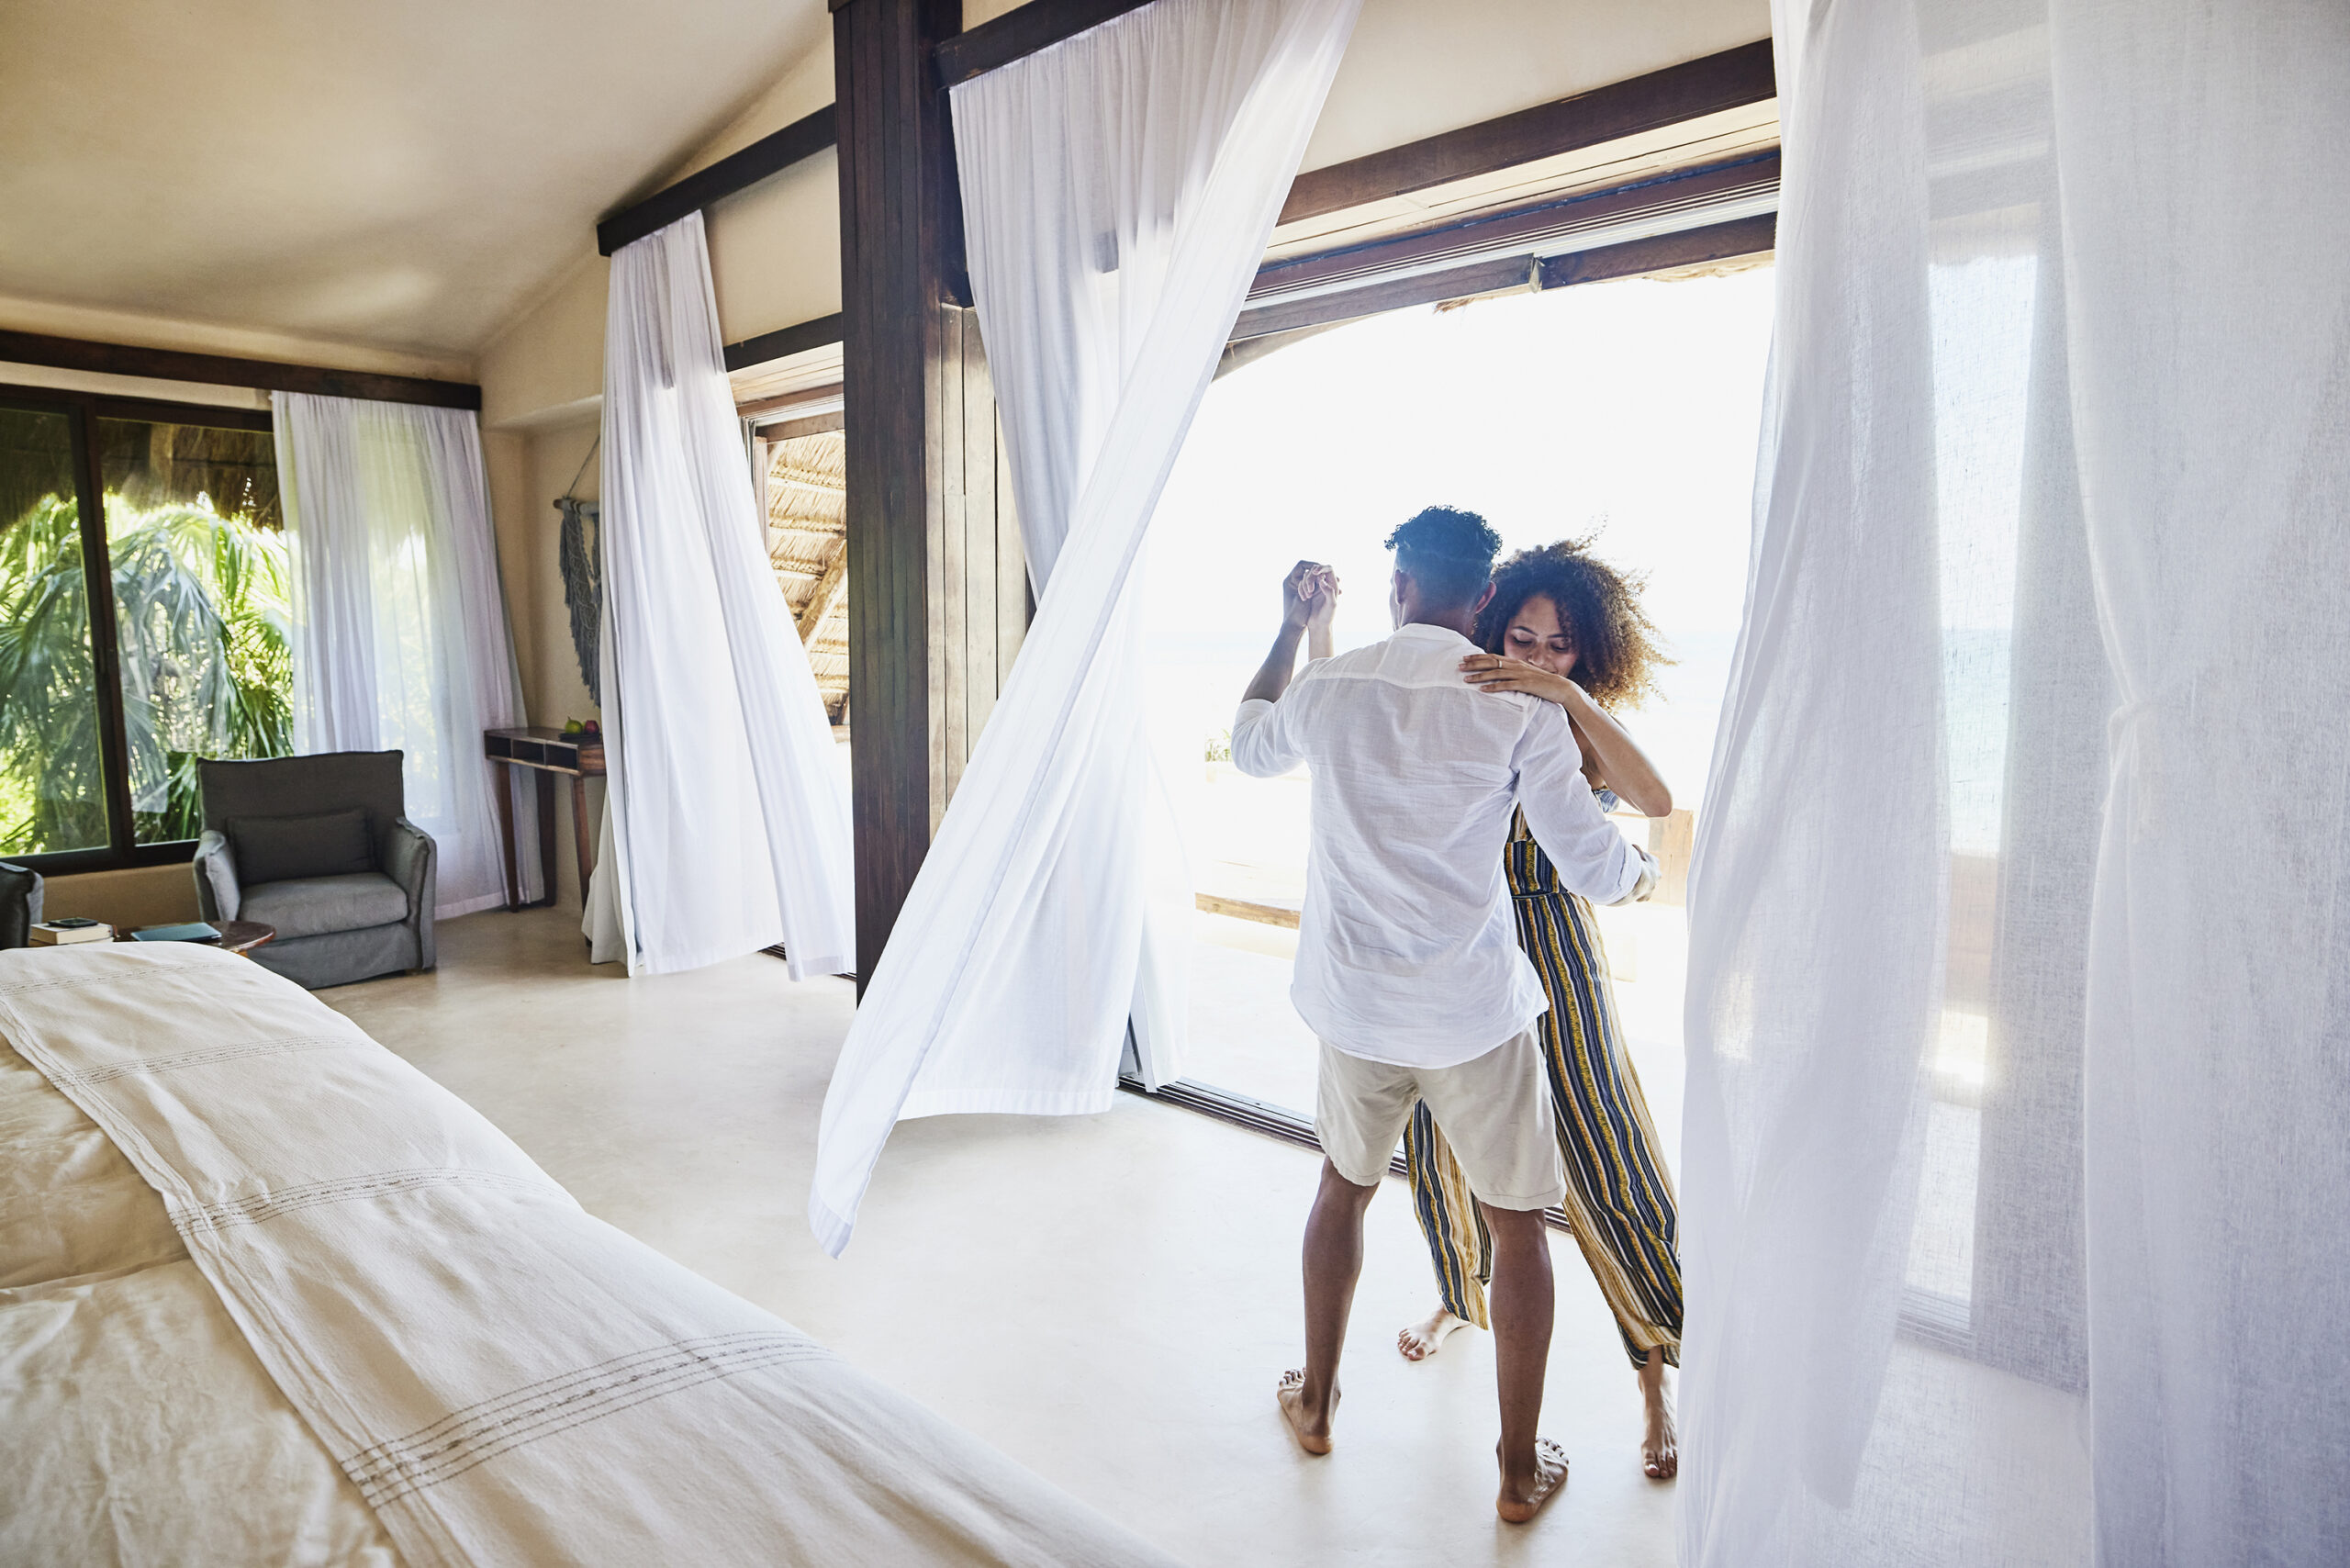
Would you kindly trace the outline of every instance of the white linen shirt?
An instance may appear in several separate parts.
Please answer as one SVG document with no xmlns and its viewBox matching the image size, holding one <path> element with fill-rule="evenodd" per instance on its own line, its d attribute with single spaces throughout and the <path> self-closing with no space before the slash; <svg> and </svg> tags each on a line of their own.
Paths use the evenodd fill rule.
<svg viewBox="0 0 2350 1568">
<path fill-rule="evenodd" d="M 1503 864 L 1515 806 L 1570 890 L 1600 903 L 1618 902 L 1635 890 L 1648 862 L 1608 821 L 1580 770 L 1581 757 L 1561 707 L 1521 693 L 1488 693 L 1466 684 L 1459 665 L 1476 646 L 1455 631 L 1415 622 L 1381 643 L 1308 665 L 1279 701 L 1244 700 L 1232 726 L 1231 758 L 1241 772 L 1264 778 L 1308 763 L 1313 779 L 1307 884 L 1291 1000 L 1318 1037 L 1351 1056 L 1407 1068 L 1444 1068 L 1474 1058 L 1528 1027 L 1549 1006 L 1538 975 L 1518 946 Z"/>
</svg>

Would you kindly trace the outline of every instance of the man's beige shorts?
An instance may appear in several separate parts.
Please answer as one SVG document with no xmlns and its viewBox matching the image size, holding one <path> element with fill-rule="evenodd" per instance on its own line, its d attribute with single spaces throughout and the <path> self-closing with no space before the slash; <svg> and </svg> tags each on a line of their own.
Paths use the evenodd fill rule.
<svg viewBox="0 0 2350 1568">
<path fill-rule="evenodd" d="M 1358 1186 L 1374 1185 L 1385 1175 L 1416 1100 L 1425 1099 L 1477 1198 L 1497 1209 L 1528 1210 L 1561 1205 L 1565 1196 L 1553 1111 L 1537 1033 L 1531 1028 L 1467 1062 L 1443 1068 L 1407 1068 L 1366 1060 L 1322 1042 L 1315 1127 L 1326 1156 L 1340 1176 Z"/>
</svg>

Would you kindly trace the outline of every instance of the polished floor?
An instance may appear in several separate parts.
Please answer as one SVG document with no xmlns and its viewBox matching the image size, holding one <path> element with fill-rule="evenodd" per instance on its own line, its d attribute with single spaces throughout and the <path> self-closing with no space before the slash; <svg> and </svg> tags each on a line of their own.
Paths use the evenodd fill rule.
<svg viewBox="0 0 2350 1568">
<path fill-rule="evenodd" d="M 1400 1182 L 1376 1202 L 1347 1361 L 1337 1453 L 1310 1461 L 1290 1443 L 1271 1399 L 1275 1377 L 1300 1359 L 1297 1239 L 1319 1165 L 1312 1153 L 1183 1111 L 1122 1095 L 1110 1114 L 1084 1118 L 948 1117 L 905 1124 L 886 1151 L 845 1257 L 824 1258 L 803 1218 L 823 1088 L 854 1007 L 847 981 L 790 982 L 780 961 L 755 956 L 693 973 L 632 981 L 586 962 L 574 910 L 482 914 L 441 925 L 439 970 L 321 992 L 324 999 L 489 1116 L 596 1214 L 794 1323 L 1076 1495 L 1201 1568 L 1315 1564 L 1669 1564 L 1673 1488 L 1644 1479 L 1638 1462 L 1638 1391 L 1604 1306 L 1571 1241 L 1555 1238 L 1560 1305 L 1544 1427 L 1572 1456 L 1569 1491 L 1528 1529 L 1502 1526 L 1493 1515 L 1494 1415 L 1489 1339 L 1463 1332 L 1433 1361 L 1411 1366 L 1393 1351 L 1393 1329 L 1429 1305 L 1427 1268 Z"/>
</svg>

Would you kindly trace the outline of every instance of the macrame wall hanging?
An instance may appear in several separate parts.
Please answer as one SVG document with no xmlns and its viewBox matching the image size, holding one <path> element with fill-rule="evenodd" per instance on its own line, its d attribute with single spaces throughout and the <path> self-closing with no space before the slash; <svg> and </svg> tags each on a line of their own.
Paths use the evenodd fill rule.
<svg viewBox="0 0 2350 1568">
<path fill-rule="evenodd" d="M 592 700 L 600 708 L 599 668 L 599 633 L 601 608 L 598 502 L 580 499 L 568 491 L 554 504 L 562 515 L 559 545 L 559 562 L 572 638 L 581 677 Z M 568 490 L 575 491 L 597 449 L 593 444 Z"/>
</svg>

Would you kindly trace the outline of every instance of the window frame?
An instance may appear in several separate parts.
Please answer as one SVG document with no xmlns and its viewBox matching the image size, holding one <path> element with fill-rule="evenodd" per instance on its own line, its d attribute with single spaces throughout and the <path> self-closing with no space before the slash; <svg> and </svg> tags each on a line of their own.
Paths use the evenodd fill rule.
<svg viewBox="0 0 2350 1568">
<path fill-rule="evenodd" d="M 79 390 L 0 384 L 0 410 L 63 415 L 68 420 L 90 634 L 107 839 L 106 846 L 3 857 L 6 861 L 50 876 L 190 863 L 197 840 L 186 839 L 139 844 L 128 766 L 128 734 L 120 679 L 120 661 L 111 557 L 104 511 L 103 452 L 95 439 L 93 421 L 103 418 L 262 432 L 273 430 L 273 416 L 265 410 L 84 392 Z"/>
</svg>

